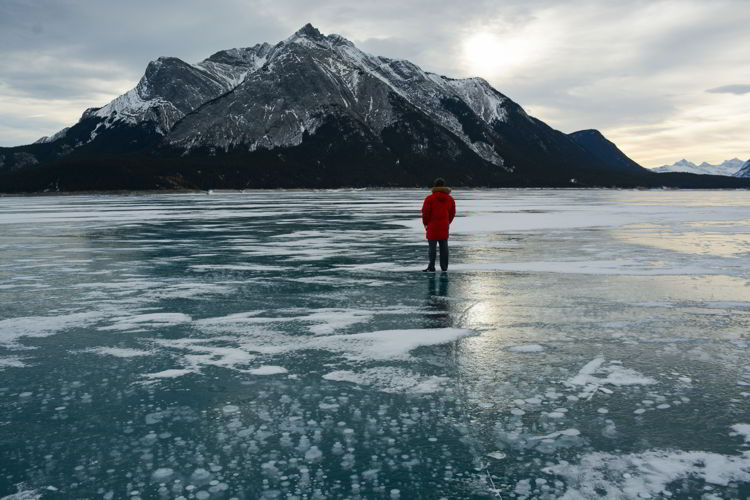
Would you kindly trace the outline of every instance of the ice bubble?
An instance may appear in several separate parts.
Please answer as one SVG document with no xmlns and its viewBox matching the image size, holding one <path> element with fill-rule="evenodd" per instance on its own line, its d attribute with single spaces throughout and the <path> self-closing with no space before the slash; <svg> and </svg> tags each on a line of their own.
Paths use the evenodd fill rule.
<svg viewBox="0 0 750 500">
<path fill-rule="evenodd" d="M 666 409 L 671 407 L 670 405 L 665 403 L 666 404 L 661 404 L 656 407 L 658 409 Z"/>
<path fill-rule="evenodd" d="M 162 420 L 164 416 L 163 413 L 159 412 L 155 412 L 153 413 L 147 414 L 145 417 L 145 423 L 148 425 L 152 425 L 158 423 Z"/>
<path fill-rule="evenodd" d="M 511 414 L 516 416 L 520 416 L 525 415 L 525 411 L 522 410 L 518 408 L 512 408 L 510 411 Z"/>
<path fill-rule="evenodd" d="M 308 437 L 304 435 L 303 434 L 300 438 L 297 448 L 300 452 L 306 452 L 310 447 L 310 441 Z"/>
<path fill-rule="evenodd" d="M 31 392 L 23 392 L 19 394 L 20 399 L 21 398 L 27 398 L 31 397 L 33 393 Z"/>
<path fill-rule="evenodd" d="M 191 481 L 196 484 L 204 484 L 208 483 L 211 479 L 212 475 L 209 471 L 203 468 L 197 468 L 190 476 Z"/>
<path fill-rule="evenodd" d="M 305 460 L 309 462 L 313 462 L 318 460 L 322 458 L 322 453 L 320 449 L 316 446 L 311 446 L 309 450 L 305 454 Z"/>
<path fill-rule="evenodd" d="M 605 427 L 602 431 L 602 435 L 605 437 L 609 438 L 613 438 L 617 436 L 617 433 L 615 423 L 611 420 L 606 420 L 605 425 Z"/>
<path fill-rule="evenodd" d="M 239 407 L 235 405 L 227 405 L 222 408 L 222 412 L 227 415 L 235 413 L 239 411 Z"/>
<path fill-rule="evenodd" d="M 597 413 L 601 414 L 605 414 L 609 413 L 609 410 L 606 408 L 598 408 L 597 411 Z"/>
<path fill-rule="evenodd" d="M 164 468 L 159 468 L 155 470 L 152 474 L 152 479 L 157 482 L 165 482 L 169 480 L 174 474 L 174 470 L 167 467 L 162 467 Z"/>
<path fill-rule="evenodd" d="M 641 408 L 634 410 L 634 414 L 639 415 L 645 413 L 646 410 L 642 408 Z"/>
<path fill-rule="evenodd" d="M 496 452 L 491 452 L 487 454 L 487 456 L 497 460 L 505 459 L 507 455 L 505 453 L 498 451 L 494 451 Z"/>
<path fill-rule="evenodd" d="M 514 491 L 517 495 L 526 497 L 525 496 L 531 494 L 531 487 L 529 479 L 524 479 L 517 482 Z"/>
<path fill-rule="evenodd" d="M 581 434 L 579 430 L 574 428 L 570 428 L 559 432 L 560 435 L 569 436 L 577 436 Z"/>
<path fill-rule="evenodd" d="M 562 418 L 566 415 L 564 413 L 556 411 L 548 413 L 548 417 L 557 419 L 558 418 Z"/>
</svg>

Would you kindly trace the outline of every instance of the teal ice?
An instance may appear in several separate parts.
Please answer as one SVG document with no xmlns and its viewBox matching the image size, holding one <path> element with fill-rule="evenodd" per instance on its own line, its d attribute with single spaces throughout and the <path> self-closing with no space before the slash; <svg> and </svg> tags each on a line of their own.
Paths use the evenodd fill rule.
<svg viewBox="0 0 750 500">
<path fill-rule="evenodd" d="M 452 227 L 450 272 L 424 275 L 427 247 L 418 214 L 425 190 L 262 191 L 241 193 L 0 197 L 0 499 L 412 499 L 749 498 L 750 489 L 750 193 L 744 191 L 456 190 L 458 215 Z"/>
</svg>

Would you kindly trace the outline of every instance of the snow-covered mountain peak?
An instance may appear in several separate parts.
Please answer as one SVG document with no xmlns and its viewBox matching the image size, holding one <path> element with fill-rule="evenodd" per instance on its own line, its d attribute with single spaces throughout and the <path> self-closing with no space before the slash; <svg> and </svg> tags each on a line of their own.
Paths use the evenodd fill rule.
<svg viewBox="0 0 750 500">
<path fill-rule="evenodd" d="M 527 117 L 522 109 L 497 91 L 483 78 L 454 79 L 428 72 L 408 60 L 394 59 L 368 54 L 339 34 L 325 35 L 309 23 L 291 36 L 273 45 L 264 43 L 248 47 L 222 50 L 193 65 L 174 57 L 161 57 L 149 63 L 143 76 L 135 87 L 103 107 L 89 112 L 83 118 L 96 118 L 89 140 L 118 123 L 135 126 L 154 124 L 156 133 L 165 136 L 185 117 L 217 99 L 226 97 L 224 115 L 214 115 L 219 107 L 214 105 L 197 120 L 189 120 L 196 131 L 194 135 L 184 127 L 170 135 L 169 145 L 190 150 L 203 147 L 227 150 L 241 145 L 250 149 L 298 145 L 305 133 L 313 133 L 327 115 L 345 114 L 368 126 L 377 135 L 403 115 L 395 111 L 389 94 L 394 94 L 448 130 L 485 161 L 501 167 L 505 164 L 495 147 L 495 126 L 507 121 L 511 107 L 520 117 Z M 477 119 L 484 124 L 478 127 L 470 122 Z"/>
<path fill-rule="evenodd" d="M 330 45 L 327 37 L 309 23 L 308 23 L 297 31 L 292 35 L 280 43 L 281 45 L 288 44 L 298 44 L 310 48 L 314 48 L 317 46 L 325 46 Z"/>
<path fill-rule="evenodd" d="M 306 23 L 303 27 L 296 31 L 293 37 L 305 37 L 316 40 L 321 40 L 326 37 L 316 28 L 310 23 Z"/>
<path fill-rule="evenodd" d="M 674 166 L 695 168 L 697 166 L 695 163 L 691 162 L 684 158 L 673 164 L 676 165 Z"/>
<path fill-rule="evenodd" d="M 694 163 L 687 160 L 683 159 L 671 165 L 664 165 L 653 169 L 654 172 L 662 173 L 669 172 L 681 172 L 708 175 L 718 175 L 731 176 L 735 175 L 742 166 L 744 162 L 736 158 L 724 161 L 718 164 L 713 164 L 704 161 L 699 164 Z"/>
</svg>

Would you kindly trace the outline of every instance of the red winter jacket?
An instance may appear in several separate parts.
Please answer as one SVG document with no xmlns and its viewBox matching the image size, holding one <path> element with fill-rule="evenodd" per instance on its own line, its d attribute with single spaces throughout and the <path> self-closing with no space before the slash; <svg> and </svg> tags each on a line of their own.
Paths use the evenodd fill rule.
<svg viewBox="0 0 750 500">
<path fill-rule="evenodd" d="M 426 228 L 426 236 L 428 240 L 439 240 L 448 239 L 449 235 L 449 226 L 455 216 L 456 211 L 454 198 L 449 194 L 451 192 L 450 188 L 444 187 L 433 187 L 432 194 L 425 198 L 421 212 L 423 224 Z"/>
</svg>

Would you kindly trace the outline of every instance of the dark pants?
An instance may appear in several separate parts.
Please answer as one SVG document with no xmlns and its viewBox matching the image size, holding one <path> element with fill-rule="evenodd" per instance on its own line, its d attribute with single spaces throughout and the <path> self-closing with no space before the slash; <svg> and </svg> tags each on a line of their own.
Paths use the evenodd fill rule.
<svg viewBox="0 0 750 500">
<path fill-rule="evenodd" d="M 447 238 L 442 240 L 428 240 L 429 248 L 429 262 L 428 269 L 435 270 L 435 265 L 437 250 L 438 243 L 440 247 L 440 266 L 442 271 L 447 271 L 448 269 L 449 257 L 448 242 Z"/>
</svg>

